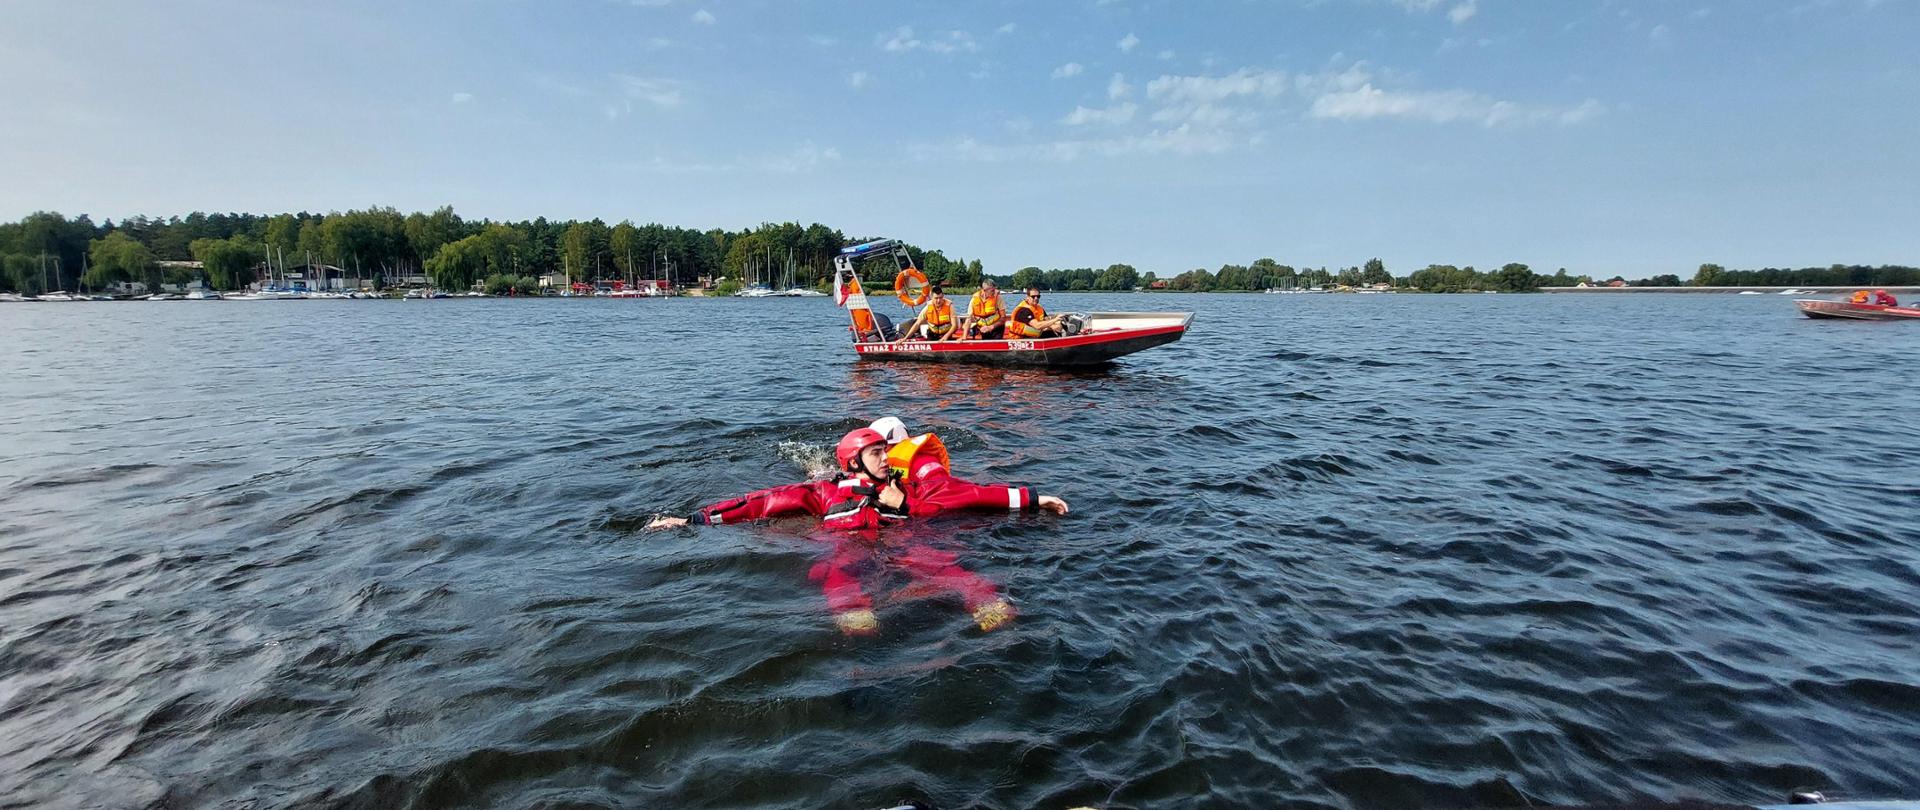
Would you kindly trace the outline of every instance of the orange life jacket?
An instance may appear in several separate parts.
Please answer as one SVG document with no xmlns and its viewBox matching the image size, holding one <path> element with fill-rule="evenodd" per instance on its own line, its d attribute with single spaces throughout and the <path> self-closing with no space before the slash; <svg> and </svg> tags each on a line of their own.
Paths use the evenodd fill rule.
<svg viewBox="0 0 1920 810">
<path fill-rule="evenodd" d="M 860 340 L 869 335 L 877 332 L 871 309 L 851 309 L 853 330 L 856 334 L 856 340 Z M 862 286 L 857 275 L 849 280 L 847 291 L 849 296 L 863 293 Z"/>
<path fill-rule="evenodd" d="M 923 313 L 926 323 L 931 326 L 937 331 L 947 331 L 953 325 L 953 310 L 951 300 L 943 298 L 929 303 Z"/>
<path fill-rule="evenodd" d="M 936 461 L 943 468 L 950 469 L 948 453 L 942 441 L 932 433 L 926 433 L 902 441 L 889 448 L 887 457 L 889 466 L 900 472 L 910 482 L 917 481 L 928 461 Z"/>
<path fill-rule="evenodd" d="M 1003 315 L 1002 303 L 999 295 L 996 291 L 991 297 L 985 297 L 985 291 L 974 293 L 969 302 L 969 314 L 977 327 L 984 330 L 993 328 L 999 324 Z"/>
<path fill-rule="evenodd" d="M 1007 333 L 1009 337 L 1040 337 L 1041 331 L 1032 325 L 1033 322 L 1043 320 L 1047 318 L 1046 310 L 1040 305 L 1023 299 L 1013 310 L 1007 326 Z M 1024 324 L 1019 316 L 1023 310 L 1030 312 L 1032 316 Z"/>
</svg>

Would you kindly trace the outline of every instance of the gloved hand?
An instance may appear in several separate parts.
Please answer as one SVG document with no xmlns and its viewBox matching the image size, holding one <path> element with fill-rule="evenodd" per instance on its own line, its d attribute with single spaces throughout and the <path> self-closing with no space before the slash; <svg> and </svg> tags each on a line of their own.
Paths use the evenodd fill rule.
<svg viewBox="0 0 1920 810">
<path fill-rule="evenodd" d="M 1001 626 L 1012 619 L 1017 614 L 1012 606 L 1003 599 L 997 599 L 990 603 L 982 605 L 973 611 L 972 616 L 977 625 L 984 631 L 991 631 Z"/>
<path fill-rule="evenodd" d="M 877 617 L 871 609 L 859 609 L 836 614 L 834 618 L 836 624 L 845 635 L 873 635 L 877 630 Z"/>
</svg>

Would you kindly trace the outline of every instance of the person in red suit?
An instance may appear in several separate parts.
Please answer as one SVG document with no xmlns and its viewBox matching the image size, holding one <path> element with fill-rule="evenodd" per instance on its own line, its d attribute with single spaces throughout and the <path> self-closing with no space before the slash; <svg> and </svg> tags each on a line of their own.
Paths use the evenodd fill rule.
<svg viewBox="0 0 1920 810">
<path fill-rule="evenodd" d="M 826 559 L 813 567 L 809 577 L 820 583 L 837 625 L 847 634 L 866 635 L 878 630 L 871 599 L 861 589 L 856 569 L 878 556 L 906 571 L 918 584 L 958 594 L 982 630 L 997 629 L 1016 614 L 992 582 L 959 566 L 955 554 L 916 542 L 897 548 L 883 541 L 880 528 L 949 511 L 995 509 L 1013 511 L 1043 509 L 1065 515 L 1069 506 L 1059 497 L 1033 494 L 1028 488 L 971 483 L 946 474 L 943 449 L 938 472 L 923 462 L 921 476 L 903 475 L 890 464 L 887 438 L 869 427 L 848 432 L 836 446 L 836 460 L 842 472 L 834 479 L 790 484 L 754 492 L 701 507 L 688 517 L 658 517 L 648 528 L 666 528 L 692 524 L 721 525 L 800 515 L 821 517 L 821 527 L 830 531 L 832 548 Z"/>
</svg>

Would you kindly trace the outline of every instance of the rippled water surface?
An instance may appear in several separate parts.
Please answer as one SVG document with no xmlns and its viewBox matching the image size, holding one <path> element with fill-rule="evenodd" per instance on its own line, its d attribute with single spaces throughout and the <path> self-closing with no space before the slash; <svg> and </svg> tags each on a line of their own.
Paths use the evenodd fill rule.
<svg viewBox="0 0 1920 810">
<path fill-rule="evenodd" d="M 1198 313 L 1189 339 L 1091 373 L 855 363 L 824 299 L 0 304 L 0 806 L 879 807 L 914 798 L 943 808 L 1487 806 L 1656 796 L 1775 801 L 1800 784 L 1858 796 L 1920 795 L 1920 387 L 1911 376 L 1920 327 L 1799 319 L 1785 299 L 1723 296 L 1054 296 L 1054 307 L 1190 309 Z M 889 412 L 944 435 L 964 478 L 1029 482 L 1072 503 L 1068 517 L 981 515 L 922 522 L 892 540 L 942 546 L 1003 587 L 1022 613 L 1007 629 L 981 633 L 955 604 L 874 566 L 880 635 L 843 639 L 806 573 L 822 549 L 808 521 L 642 533 L 647 515 L 796 479 L 843 430 Z"/>
</svg>

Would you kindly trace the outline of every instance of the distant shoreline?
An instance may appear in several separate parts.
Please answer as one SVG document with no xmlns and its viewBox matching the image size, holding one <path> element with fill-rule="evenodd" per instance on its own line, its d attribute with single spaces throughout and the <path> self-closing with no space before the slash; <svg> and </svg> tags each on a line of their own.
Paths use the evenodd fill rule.
<svg viewBox="0 0 1920 810">
<path fill-rule="evenodd" d="M 1727 293 L 1752 292 L 1778 294 L 1792 289 L 1811 295 L 1822 295 L 1848 293 L 1863 289 L 1883 289 L 1895 294 L 1911 294 L 1920 292 L 1920 286 L 1893 286 L 1853 285 L 1849 286 L 1700 286 L 1656 287 L 1650 286 L 1630 287 L 1610 287 L 1600 286 L 1578 287 L 1540 287 L 1539 292 L 1546 293 Z"/>
</svg>

